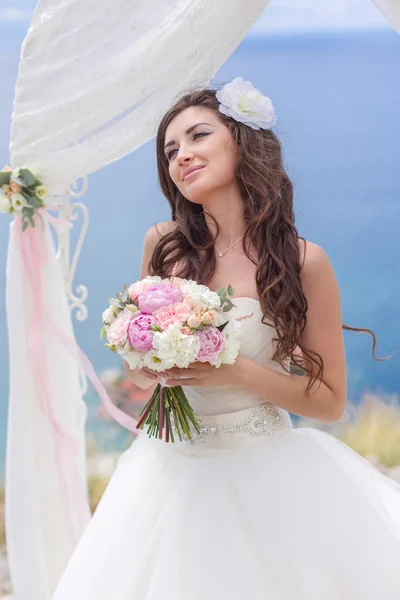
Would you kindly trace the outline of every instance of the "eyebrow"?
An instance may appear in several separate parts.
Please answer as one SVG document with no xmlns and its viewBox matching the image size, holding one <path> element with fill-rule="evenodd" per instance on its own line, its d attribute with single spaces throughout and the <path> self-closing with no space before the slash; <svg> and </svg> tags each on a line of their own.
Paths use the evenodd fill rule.
<svg viewBox="0 0 400 600">
<path fill-rule="evenodd" d="M 185 134 L 189 134 L 199 125 L 203 125 L 203 124 L 207 125 L 211 125 L 211 124 L 203 122 L 201 123 L 197 123 L 193 125 L 186 130 Z M 171 140 L 164 146 L 164 150 L 168 147 L 175 144 L 175 140 Z"/>
</svg>

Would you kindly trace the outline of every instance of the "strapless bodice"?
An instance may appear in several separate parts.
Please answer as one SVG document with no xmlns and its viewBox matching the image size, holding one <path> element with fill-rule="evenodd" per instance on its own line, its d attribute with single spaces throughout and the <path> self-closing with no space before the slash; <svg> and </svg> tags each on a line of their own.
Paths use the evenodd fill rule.
<svg viewBox="0 0 400 600">
<path fill-rule="evenodd" d="M 272 360 L 275 342 L 273 342 L 276 332 L 274 326 L 261 323 L 262 315 L 261 305 L 258 300 L 248 297 L 239 297 L 231 299 L 235 305 L 226 315 L 228 319 L 239 319 L 242 332 L 242 340 L 239 355 L 249 359 L 261 365 L 288 375 L 278 363 Z M 271 401 L 266 397 L 262 398 L 241 387 L 229 385 L 210 387 L 195 387 L 182 385 L 194 412 L 198 415 L 216 415 L 233 412 L 258 405 L 266 401 Z M 287 411 L 275 406 L 276 410 L 279 412 L 287 427 L 291 426 L 291 420 Z M 290 365 L 290 357 L 285 364 Z"/>
</svg>

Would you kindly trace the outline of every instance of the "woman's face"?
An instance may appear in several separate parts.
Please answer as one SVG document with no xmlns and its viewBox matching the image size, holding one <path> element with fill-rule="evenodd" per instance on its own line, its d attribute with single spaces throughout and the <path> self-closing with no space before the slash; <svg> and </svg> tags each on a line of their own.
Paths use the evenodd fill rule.
<svg viewBox="0 0 400 600">
<path fill-rule="evenodd" d="M 207 198 L 218 190 L 229 189 L 232 185 L 236 185 L 235 172 L 237 152 L 236 144 L 227 128 L 213 111 L 202 107 L 190 107 L 181 112 L 171 121 L 166 130 L 164 151 L 168 161 L 170 177 L 185 198 L 195 203 L 206 204 Z M 191 169 L 197 167 L 191 174 L 186 174 L 187 169 Z"/>
</svg>

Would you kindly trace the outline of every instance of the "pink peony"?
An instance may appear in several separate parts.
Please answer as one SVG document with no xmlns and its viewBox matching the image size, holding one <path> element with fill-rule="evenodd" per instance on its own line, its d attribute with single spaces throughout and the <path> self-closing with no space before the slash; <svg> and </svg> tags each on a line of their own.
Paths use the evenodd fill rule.
<svg viewBox="0 0 400 600">
<path fill-rule="evenodd" d="M 134 283 L 129 287 L 128 292 L 129 298 L 134 302 L 136 301 L 138 294 L 144 290 L 145 288 L 141 281 L 139 281 Z"/>
<path fill-rule="evenodd" d="M 160 309 L 179 302 L 182 302 L 183 298 L 183 294 L 179 288 L 169 283 L 166 284 L 162 283 L 157 283 L 150 286 L 138 294 L 138 306 L 142 313 L 151 314 Z"/>
<path fill-rule="evenodd" d="M 157 320 L 153 315 L 145 314 L 138 314 L 133 317 L 128 326 L 127 337 L 130 345 L 136 350 L 146 352 L 152 349 L 152 344 L 154 332 L 150 329 L 150 325 L 157 324 Z"/>
<path fill-rule="evenodd" d="M 168 326 L 177 322 L 184 323 L 188 318 L 191 314 L 191 310 L 188 304 L 181 302 L 160 309 L 154 312 L 153 315 L 156 316 L 158 324 L 165 330 Z"/>
<path fill-rule="evenodd" d="M 210 326 L 205 329 L 196 331 L 196 335 L 199 337 L 200 343 L 200 348 L 196 358 L 197 361 L 202 362 L 210 362 L 210 364 L 215 366 L 217 363 L 218 356 L 224 346 L 225 340 L 223 334 L 215 327 Z"/>
<path fill-rule="evenodd" d="M 127 339 L 127 331 L 129 323 L 134 315 L 135 314 L 127 309 L 123 309 L 117 316 L 109 328 L 107 334 L 108 339 L 110 344 L 117 346 L 118 345 L 124 345 Z"/>
</svg>

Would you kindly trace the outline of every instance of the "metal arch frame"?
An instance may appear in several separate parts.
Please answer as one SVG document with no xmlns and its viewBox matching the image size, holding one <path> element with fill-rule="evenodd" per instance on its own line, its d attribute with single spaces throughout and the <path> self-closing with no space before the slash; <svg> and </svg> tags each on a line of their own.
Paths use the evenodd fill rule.
<svg viewBox="0 0 400 600">
<path fill-rule="evenodd" d="M 88 310 L 85 302 L 88 296 L 88 288 L 84 285 L 77 285 L 75 294 L 73 290 L 73 282 L 81 251 L 87 231 L 89 222 L 89 213 L 85 204 L 81 202 L 70 202 L 68 198 L 68 201 L 59 205 L 59 218 L 68 222 L 77 221 L 79 215 L 77 211 L 80 211 L 83 218 L 81 229 L 75 249 L 71 260 L 70 228 L 66 227 L 61 231 L 56 231 L 58 245 L 56 255 L 64 280 L 65 291 L 69 308 L 71 313 L 76 309 L 76 317 L 78 321 L 85 321 L 88 316 Z M 85 174 L 82 178 L 72 181 L 68 189 L 68 197 L 75 199 L 82 198 L 85 194 L 88 188 L 88 178 Z M 81 388 L 82 396 L 87 392 L 87 381 L 85 373 L 81 371 L 80 375 L 81 381 Z M 77 188 L 81 180 L 81 189 Z"/>
</svg>

